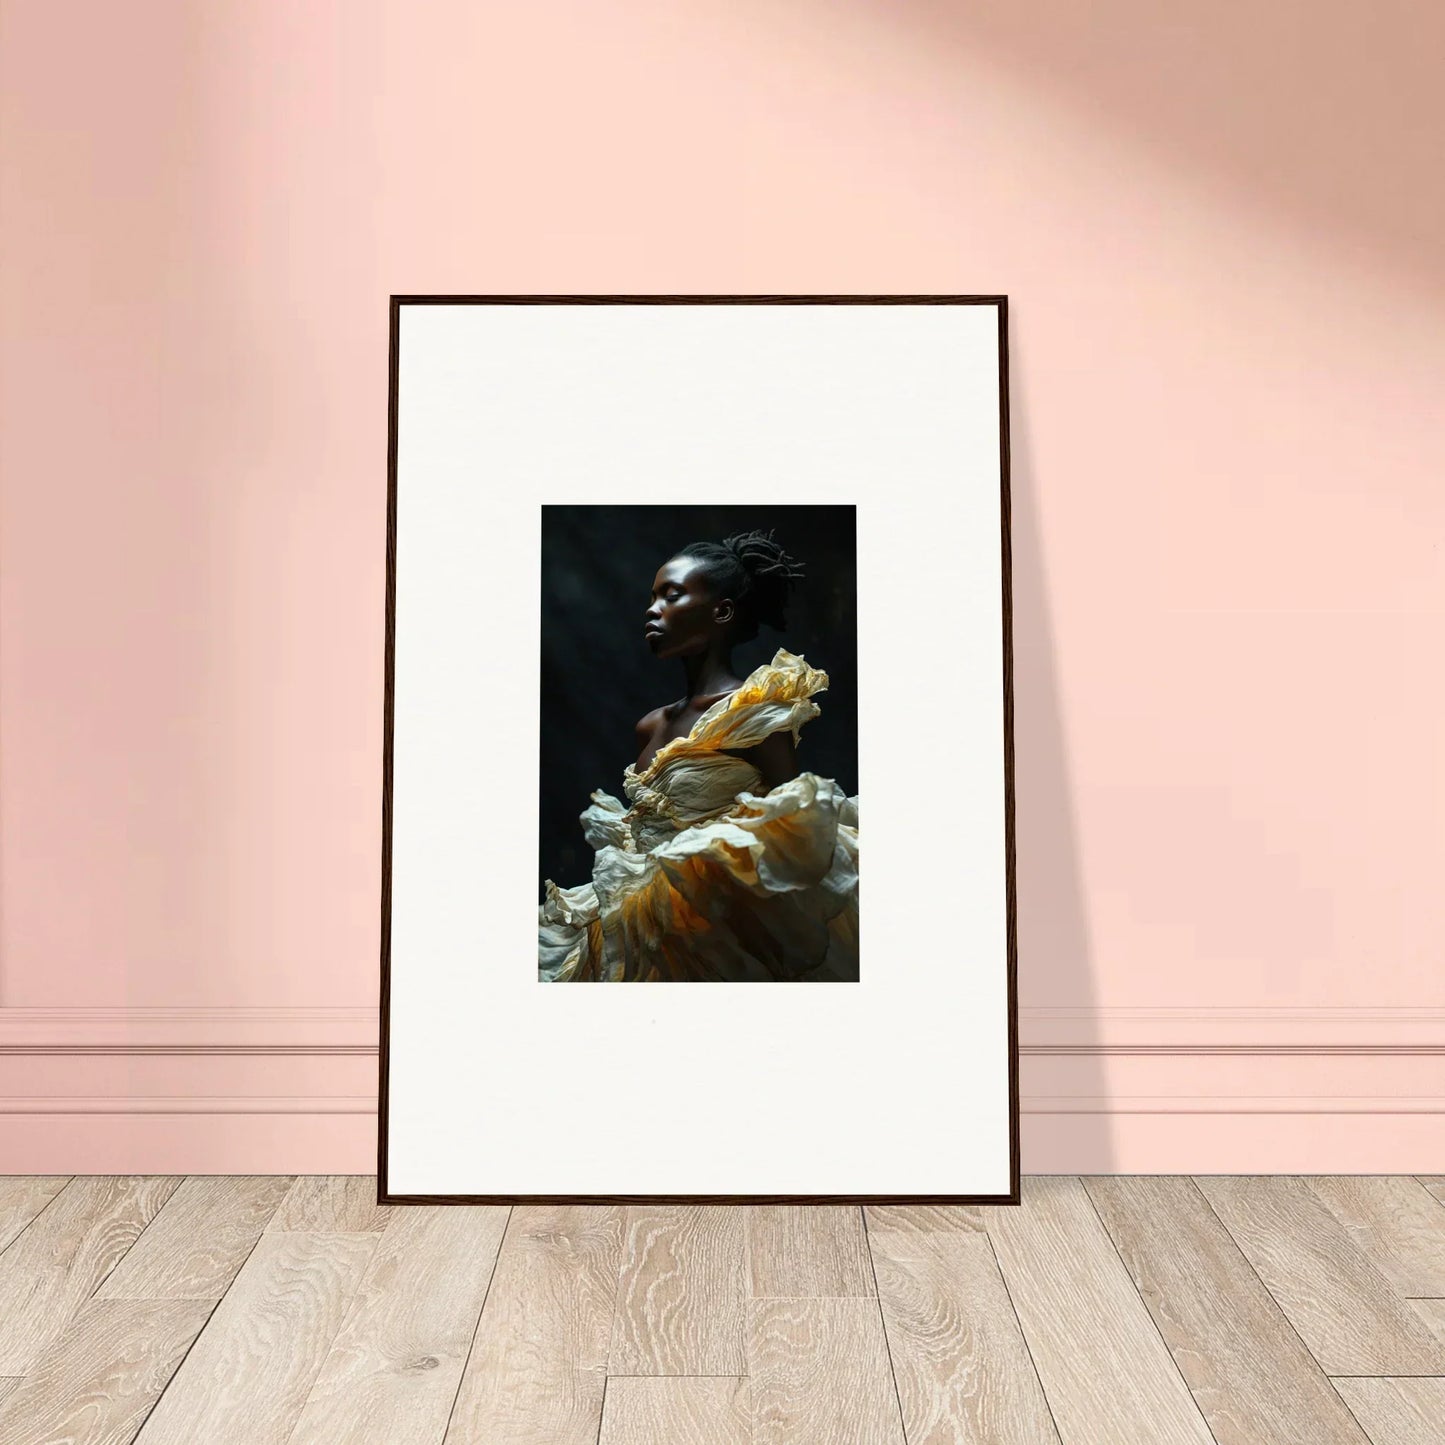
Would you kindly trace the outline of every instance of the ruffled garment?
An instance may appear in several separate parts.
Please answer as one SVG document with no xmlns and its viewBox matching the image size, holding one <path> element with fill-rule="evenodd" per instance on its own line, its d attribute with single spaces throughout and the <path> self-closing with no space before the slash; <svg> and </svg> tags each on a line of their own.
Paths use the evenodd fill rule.
<svg viewBox="0 0 1445 1445">
<path fill-rule="evenodd" d="M 544 981 L 767 980 L 841 981 L 858 979 L 858 796 L 848 797 L 837 783 L 808 771 L 764 793 L 762 776 L 750 762 L 720 750 L 745 749 L 786 728 L 797 742 L 802 725 L 821 713 L 811 696 L 827 688 L 827 674 L 782 648 L 700 716 L 688 735 L 663 745 L 640 773 L 628 764 L 622 777 L 629 806 L 599 788 L 580 818 L 587 841 L 596 851 L 592 881 L 566 890 L 548 879 L 539 915 L 539 975 Z"/>
</svg>

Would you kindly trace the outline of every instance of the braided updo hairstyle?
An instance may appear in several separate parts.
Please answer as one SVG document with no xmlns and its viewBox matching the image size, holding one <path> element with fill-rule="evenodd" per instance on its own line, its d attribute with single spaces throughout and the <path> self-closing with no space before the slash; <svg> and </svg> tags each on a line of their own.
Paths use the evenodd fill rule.
<svg viewBox="0 0 1445 1445">
<path fill-rule="evenodd" d="M 762 623 L 781 631 L 786 625 L 786 609 L 792 587 L 803 576 L 803 566 L 773 539 L 771 528 L 766 534 L 758 530 L 733 534 L 720 541 L 695 542 L 677 550 L 675 557 L 686 556 L 697 560 L 716 595 L 733 598 L 736 608 L 731 639 L 735 645 L 755 638 Z"/>
</svg>

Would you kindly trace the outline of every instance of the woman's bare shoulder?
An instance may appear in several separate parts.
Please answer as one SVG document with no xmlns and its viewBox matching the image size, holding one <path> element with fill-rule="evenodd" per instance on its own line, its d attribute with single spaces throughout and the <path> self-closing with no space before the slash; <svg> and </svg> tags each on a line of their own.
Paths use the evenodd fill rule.
<svg viewBox="0 0 1445 1445">
<path fill-rule="evenodd" d="M 637 721 L 636 730 L 640 737 L 649 738 L 659 727 L 668 726 L 687 709 L 687 700 L 677 701 L 675 700 L 652 709 Z"/>
<path fill-rule="evenodd" d="M 673 701 L 662 705 L 645 714 L 635 725 L 639 736 L 648 737 L 661 725 L 673 723 L 676 719 L 689 712 L 699 716 L 709 708 L 735 691 L 737 687 L 729 687 L 717 692 Z"/>
<path fill-rule="evenodd" d="M 671 704 L 664 704 L 646 713 L 636 724 L 636 731 L 639 737 L 644 740 L 652 735 L 658 725 L 668 718 Z"/>
</svg>

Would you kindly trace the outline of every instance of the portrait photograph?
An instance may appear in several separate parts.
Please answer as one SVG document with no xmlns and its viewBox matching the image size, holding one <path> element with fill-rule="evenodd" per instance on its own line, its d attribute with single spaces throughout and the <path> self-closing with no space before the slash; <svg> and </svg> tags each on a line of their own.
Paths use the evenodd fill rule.
<svg viewBox="0 0 1445 1445">
<path fill-rule="evenodd" d="M 741 506 L 682 504 L 542 507 L 539 977 L 545 981 L 857 981 L 859 974 L 859 838 L 857 778 L 856 506 Z"/>
<path fill-rule="evenodd" d="M 654 1199 L 1000 1201 L 1017 1191 L 1018 1148 L 1006 304 L 1000 296 L 558 296 L 392 297 L 384 722 L 379 1176 L 387 1200 Z"/>
</svg>

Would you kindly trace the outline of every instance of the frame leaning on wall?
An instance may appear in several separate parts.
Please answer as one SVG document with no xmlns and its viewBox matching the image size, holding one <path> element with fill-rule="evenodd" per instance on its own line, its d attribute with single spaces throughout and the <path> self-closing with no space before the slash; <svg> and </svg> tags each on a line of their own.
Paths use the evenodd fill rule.
<svg viewBox="0 0 1445 1445">
<path fill-rule="evenodd" d="M 992 295 L 547 295 L 393 295 L 389 300 L 389 343 L 384 718 L 382 817 L 378 1156 L 378 1202 L 384 1204 L 596 1203 L 820 1203 L 1017 1204 L 1020 1199 L 1020 1134 L 1019 1115 L 1015 815 L 1007 297 Z M 670 1194 L 666 1193 L 506 1194 L 393 1192 L 390 1174 L 393 859 L 398 471 L 399 378 L 401 319 L 403 307 L 578 306 L 945 306 L 994 307 L 997 313 L 1002 647 L 1004 858 L 1006 925 L 1009 1192 L 1005 1194 Z"/>
</svg>

